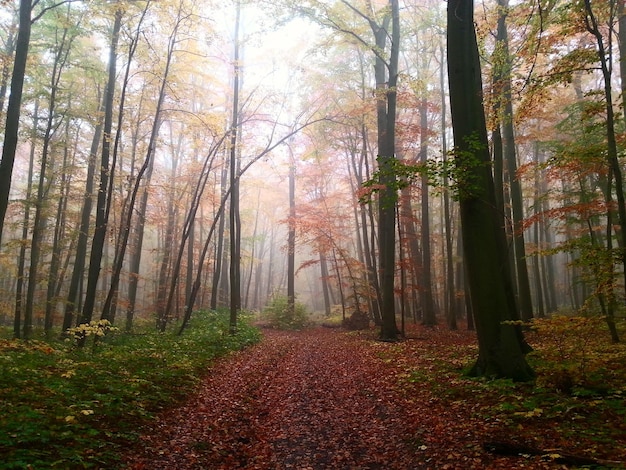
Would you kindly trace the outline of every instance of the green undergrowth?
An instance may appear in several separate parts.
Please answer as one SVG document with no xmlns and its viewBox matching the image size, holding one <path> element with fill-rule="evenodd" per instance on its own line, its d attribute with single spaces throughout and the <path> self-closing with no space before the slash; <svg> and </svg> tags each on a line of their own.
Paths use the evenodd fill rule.
<svg viewBox="0 0 626 470">
<path fill-rule="evenodd" d="M 310 319 L 304 304 L 296 301 L 290 309 L 287 296 L 275 295 L 261 313 L 261 319 L 263 323 L 272 328 L 283 330 L 300 330 L 311 325 Z"/>
<path fill-rule="evenodd" d="M 123 448 L 136 440 L 141 427 L 163 409 L 173 406 L 190 396 L 213 359 L 259 341 L 259 333 L 244 318 L 236 335 L 228 335 L 227 313 L 197 312 L 186 331 L 180 337 L 174 332 L 158 333 L 149 330 L 126 334 L 112 332 L 93 345 L 91 337 L 84 348 L 78 348 L 71 340 L 47 342 L 38 340 L 24 341 L 0 338 L 0 469 L 85 468 L 116 468 Z"/>
<path fill-rule="evenodd" d="M 537 373 L 536 383 L 521 383 L 500 379 L 470 378 L 464 373 L 476 358 L 477 348 L 474 342 L 459 343 L 445 336 L 456 333 L 440 331 L 427 341 L 394 346 L 398 351 L 388 348 L 379 356 L 382 360 L 395 361 L 407 354 L 406 348 L 415 349 L 415 361 L 408 360 L 400 377 L 401 387 L 429 390 L 438 402 L 449 408 L 458 407 L 469 412 L 472 418 L 500 430 L 494 438 L 512 441 L 517 444 L 527 442 L 537 447 L 568 449 L 581 455 L 619 461 L 615 468 L 626 468 L 626 398 L 626 343 L 612 344 L 603 322 L 580 317 L 556 317 L 538 321 L 526 335 L 534 350 L 527 358 Z"/>
</svg>

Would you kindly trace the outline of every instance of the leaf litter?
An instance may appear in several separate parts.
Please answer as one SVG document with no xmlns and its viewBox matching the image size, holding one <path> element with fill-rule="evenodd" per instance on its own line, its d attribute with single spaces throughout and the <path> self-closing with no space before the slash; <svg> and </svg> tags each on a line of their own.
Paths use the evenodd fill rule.
<svg viewBox="0 0 626 470">
<path fill-rule="evenodd" d="M 470 397 L 454 396 L 455 380 L 460 380 L 459 357 L 455 348 L 472 349 L 475 341 L 471 333 L 420 329 L 417 337 L 398 343 L 377 342 L 371 333 L 347 333 L 337 329 L 318 328 L 294 332 L 265 330 L 263 340 L 257 345 L 218 360 L 185 405 L 163 413 L 155 420 L 125 457 L 125 467 L 136 470 L 151 469 L 273 469 L 359 469 L 506 469 L 521 468 L 544 469 L 567 468 L 545 455 L 498 456 L 486 451 L 482 444 L 494 436 L 511 438 L 509 424 L 485 415 L 479 403 Z M 539 439 L 541 444 L 554 438 L 549 429 L 541 431 L 520 428 L 520 439 Z M 451 373 L 434 377 L 429 373 L 440 360 L 447 360 Z M 440 349 L 447 351 L 448 357 L 437 354 Z M 449 342 L 445 349 L 438 341 Z"/>
</svg>

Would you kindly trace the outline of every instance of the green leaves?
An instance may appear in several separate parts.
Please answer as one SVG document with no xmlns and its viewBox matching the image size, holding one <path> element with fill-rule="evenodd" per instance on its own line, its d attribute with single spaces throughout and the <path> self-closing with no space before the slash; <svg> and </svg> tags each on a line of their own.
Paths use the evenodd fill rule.
<svg viewBox="0 0 626 470">
<path fill-rule="evenodd" d="M 267 321 L 271 327 L 284 330 L 294 330 L 301 329 L 309 323 L 309 318 L 304 305 L 298 302 L 295 303 L 292 309 L 289 308 L 287 296 L 276 295 L 265 308 L 262 314 L 262 318 Z"/>
<path fill-rule="evenodd" d="M 358 195 L 360 204 L 368 204 L 372 202 L 374 196 L 388 187 L 395 193 L 411 185 L 425 175 L 428 179 L 428 185 L 441 191 L 450 190 L 455 200 L 459 200 L 463 198 L 479 197 L 484 189 L 478 172 L 484 169 L 490 171 L 491 163 L 482 161 L 477 155 L 483 147 L 477 136 L 470 136 L 466 141 L 466 150 L 454 149 L 449 153 L 453 158 L 449 160 L 428 159 L 425 163 L 413 163 L 397 159 L 377 156 L 378 168 L 373 174 L 371 178 L 363 183 Z"/>
<path fill-rule="evenodd" d="M 101 340 L 93 350 L 75 349 L 65 342 L 50 344 L 38 341 L 0 340 L 0 400 L 3 404 L 0 414 L 0 460 L 2 468 L 25 468 L 30 465 L 36 468 L 116 468 L 120 449 L 137 438 L 136 430 L 164 408 L 185 398 L 191 393 L 212 360 L 230 351 L 239 349 L 258 340 L 258 332 L 244 321 L 237 335 L 229 336 L 227 314 L 212 312 L 197 312 L 190 328 L 184 336 L 146 332 L 132 335 L 112 334 Z M 112 331 L 110 324 L 85 326 L 77 330 L 96 334 L 103 328 Z"/>
</svg>

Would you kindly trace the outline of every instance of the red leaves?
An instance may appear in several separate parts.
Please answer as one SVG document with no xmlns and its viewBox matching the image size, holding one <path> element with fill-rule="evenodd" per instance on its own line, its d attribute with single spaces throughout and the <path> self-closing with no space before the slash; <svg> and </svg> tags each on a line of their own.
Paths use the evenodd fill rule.
<svg viewBox="0 0 626 470">
<path fill-rule="evenodd" d="M 515 468 L 516 457 L 492 457 L 481 448 L 481 438 L 494 427 L 472 417 L 471 407 L 465 410 L 462 402 L 451 407 L 433 395 L 427 384 L 407 380 L 407 371 L 413 369 L 417 363 L 437 360 L 428 351 L 438 347 L 434 338 L 427 343 L 413 340 L 402 343 L 381 343 L 369 338 L 326 329 L 298 332 L 267 331 L 261 344 L 217 362 L 198 393 L 186 406 L 168 413 L 145 434 L 137 448 L 130 452 L 126 461 L 132 469 L 336 469 Z M 470 342 L 472 336 L 452 333 L 453 341 Z"/>
</svg>

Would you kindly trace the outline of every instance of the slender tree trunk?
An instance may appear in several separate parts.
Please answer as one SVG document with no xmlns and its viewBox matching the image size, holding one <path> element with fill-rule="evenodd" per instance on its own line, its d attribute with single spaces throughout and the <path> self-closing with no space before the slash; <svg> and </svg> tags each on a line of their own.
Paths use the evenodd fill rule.
<svg viewBox="0 0 626 470">
<path fill-rule="evenodd" d="M 555 280 L 554 255 L 547 254 L 541 258 L 543 268 L 542 271 L 544 273 L 545 287 L 544 291 L 546 300 L 546 307 L 547 313 L 555 312 L 558 308 L 558 301 L 555 284 Z M 550 226 L 550 221 L 546 215 L 541 217 L 541 232 L 542 248 L 551 249 L 554 245 L 554 234 Z M 548 194 L 548 189 L 546 180 L 543 176 L 540 181 L 540 194 Z M 549 202 L 547 199 L 543 199 L 540 210 L 545 213 L 550 209 Z M 538 163 L 544 163 L 542 154 L 538 154 Z"/>
<path fill-rule="evenodd" d="M 9 60 L 5 60 L 1 71 L 0 72 L 0 117 L 3 113 L 11 71 L 11 63 Z M 18 29 L 18 23 L 19 19 L 18 17 L 14 17 L 11 24 L 8 28 L 8 34 L 5 43 L 5 48 L 3 52 L 6 57 L 12 57 L 15 51 L 16 43 L 16 33 Z"/>
<path fill-rule="evenodd" d="M 225 217 L 223 216 L 219 219 L 219 224 L 217 236 L 217 242 L 215 252 L 215 259 L 211 295 L 210 307 L 213 311 L 217 309 L 219 299 L 221 298 L 220 291 L 223 284 L 219 281 L 223 278 L 222 273 L 224 258 L 224 245 L 225 223 Z M 223 198 L 226 193 L 228 178 L 228 167 L 227 160 L 225 160 L 221 175 L 221 197 Z"/>
<path fill-rule="evenodd" d="M 624 191 L 622 169 L 619 159 L 615 126 L 615 116 L 613 107 L 612 88 L 611 78 L 612 74 L 612 51 L 607 51 L 606 46 L 591 4 L 591 0 L 584 0 L 585 10 L 585 20 L 588 31 L 593 34 L 596 40 L 597 50 L 604 82 L 606 114 L 607 160 L 614 177 L 615 181 L 619 230 L 617 234 L 620 240 L 620 251 L 619 255 L 623 265 L 624 289 L 626 289 L 626 198 Z M 613 315 L 608 315 L 607 320 L 612 340 L 617 343 L 619 339 Z M 614 8 L 615 3 L 611 3 L 610 9 Z M 611 215 L 607 214 L 610 220 Z"/>
<path fill-rule="evenodd" d="M 376 325 L 380 325 L 382 320 L 380 312 L 381 298 L 379 280 L 377 272 L 376 259 L 374 251 L 375 243 L 371 243 L 376 240 L 374 234 L 373 214 L 372 204 L 366 204 L 359 207 L 360 224 L 362 235 L 363 249 L 365 261 L 368 283 L 373 293 L 370 297 L 369 302 L 371 316 Z M 367 180 L 370 177 L 367 163 L 368 159 L 367 155 L 366 138 L 367 135 L 365 125 L 361 124 L 361 136 L 363 143 L 363 147 L 360 154 L 359 162 L 354 157 L 352 162 L 355 176 L 359 187 L 363 184 L 363 176 L 362 172 L 365 171 Z"/>
<path fill-rule="evenodd" d="M 450 206 L 449 183 L 447 172 L 444 172 L 443 183 L 443 210 L 445 237 L 445 265 L 444 270 L 446 279 L 445 300 L 445 308 L 447 325 L 450 330 L 457 330 L 457 317 L 459 313 L 456 302 L 456 293 L 454 263 L 453 239 L 451 213 Z M 441 64 L 440 71 L 441 109 L 441 129 L 442 153 L 444 165 L 447 165 L 448 159 L 447 130 L 446 113 L 447 105 L 445 91 L 445 47 L 442 43 L 440 47 Z"/>
<path fill-rule="evenodd" d="M 421 304 L 422 308 L 423 324 L 427 326 L 433 326 L 437 323 L 436 319 L 432 288 L 432 274 L 430 232 L 430 217 L 428 176 L 424 174 L 421 178 L 421 234 L 422 268 Z M 420 147 L 419 160 L 421 164 L 426 165 L 428 157 L 428 127 L 427 102 L 425 98 L 421 98 L 419 107 L 420 117 Z"/>
<path fill-rule="evenodd" d="M 153 170 L 156 143 L 161 124 L 163 103 L 165 99 L 167 83 L 176 41 L 177 32 L 181 22 L 181 8 L 179 4 L 177 22 L 169 38 L 166 56 L 166 62 L 162 77 L 149 141 L 145 159 L 126 198 L 120 222 L 120 229 L 116 247 L 109 288 L 102 309 L 101 318 L 113 322 L 115 318 L 119 285 L 126 252 L 135 214 L 135 206 L 145 176 L 145 185 L 140 202 L 140 211 L 141 223 L 145 223 L 145 218 L 148 190 Z M 147 1 L 137 27 L 135 37 L 129 49 L 126 70 L 121 94 L 117 126 L 121 128 L 123 120 L 127 85 L 129 80 L 132 60 L 135 53 L 142 24 L 150 4 Z M 143 240 L 137 243 L 138 247 L 137 254 L 138 258 L 133 260 L 131 277 L 135 278 L 134 292 L 132 300 L 127 311 L 126 322 L 126 329 L 132 328 L 132 316 L 129 322 L 129 311 L 133 312 L 135 304 L 136 286 L 140 264 L 141 251 Z M 114 145 L 114 156 L 117 156 L 121 135 L 118 131 Z M 144 231 L 143 226 L 139 229 L 142 240 Z M 132 164 L 134 169 L 135 152 L 133 152 Z M 135 149 L 136 140 L 133 140 L 133 149 Z"/>
<path fill-rule="evenodd" d="M 18 140 L 18 134 L 20 119 L 22 96 L 28 54 L 30 45 L 32 0 L 20 0 L 19 9 L 19 28 L 16 43 L 9 99 L 5 123 L 4 140 L 0 165 L 0 242 L 2 235 L 4 222 L 9 203 L 9 196 Z"/>
<path fill-rule="evenodd" d="M 62 327 L 62 331 L 65 331 L 73 326 L 74 322 L 74 313 L 80 304 L 79 298 L 80 298 L 79 292 L 83 277 L 86 262 L 91 214 L 93 203 L 93 193 L 96 163 L 96 158 L 102 133 L 102 122 L 97 122 L 95 128 L 89 155 L 84 193 L 80 219 L 80 223 L 76 248 L 76 252 L 66 303 Z M 100 110 L 104 110 L 104 101 Z"/>
<path fill-rule="evenodd" d="M 412 188 L 408 186 L 401 190 L 400 198 L 401 198 L 399 209 L 400 214 L 399 218 L 401 222 L 401 232 L 404 236 L 399 243 L 405 243 L 408 249 L 408 257 L 411 261 L 409 265 L 411 273 L 411 293 L 414 294 L 418 292 L 423 284 L 423 254 L 420 248 L 420 241 L 416 230 L 414 212 L 412 204 Z M 411 304 L 411 310 L 413 318 L 419 317 L 423 319 L 423 310 L 416 305 Z M 418 297 L 421 303 L 421 290 Z M 405 270 L 405 267 L 400 268 Z"/>
<path fill-rule="evenodd" d="M 249 309 L 249 295 L 251 287 L 254 269 L 255 267 L 256 244 L 258 226 L 258 222 L 260 211 L 260 201 L 261 193 L 260 188 L 257 197 L 257 207 L 255 213 L 255 219 L 251 243 L 250 256 L 250 264 L 245 290 L 244 304 L 244 308 Z"/>
<path fill-rule="evenodd" d="M 137 209 L 133 225 L 127 228 L 122 226 L 122 237 L 126 229 L 130 230 L 129 236 L 132 249 L 130 256 L 128 270 L 128 304 L 126 309 L 125 330 L 128 332 L 132 330 L 136 311 L 138 287 L 140 278 L 140 273 L 148 199 L 154 164 L 154 159 L 151 159 L 142 182 L 139 198 L 139 205 Z M 124 83 L 128 81 L 130 66 L 135 53 L 141 31 L 141 26 L 150 5 L 150 0 L 145 5 L 141 18 L 138 22 L 128 55 Z M 138 117 L 131 139 L 131 172 L 134 172 L 139 136 L 140 118 Z M 141 94 L 137 114 L 139 117 L 143 108 L 145 94 Z M 126 85 L 121 92 L 125 97 Z"/>
<path fill-rule="evenodd" d="M 163 333 L 172 317 L 173 298 L 177 292 L 178 281 L 186 240 L 182 239 L 179 245 L 178 257 L 172 262 L 172 251 L 171 247 L 175 246 L 174 239 L 177 215 L 176 204 L 177 199 L 176 190 L 176 181 L 178 174 L 178 161 L 182 153 L 183 135 L 179 134 L 178 143 L 172 153 L 172 166 L 170 178 L 169 199 L 167 210 L 167 219 L 164 237 L 164 249 L 162 253 L 161 266 L 159 272 L 156 303 L 157 319 L 157 328 Z M 186 235 L 188 239 L 190 227 L 194 225 L 192 220 L 188 225 L 189 217 L 186 218 L 185 225 L 188 229 Z M 168 296 L 168 280 L 170 281 L 169 292 Z M 172 134 L 170 139 L 175 139 Z"/>
<path fill-rule="evenodd" d="M 171 256 L 172 251 L 170 247 L 174 246 L 175 217 L 174 200 L 174 185 L 175 175 L 172 176 L 170 191 L 170 200 L 167 210 L 167 217 L 165 231 L 163 237 L 164 242 L 160 264 L 157 286 L 156 311 L 157 311 L 157 329 L 161 332 L 165 331 L 172 315 L 170 311 L 167 307 L 168 280 L 170 280 Z M 171 293 L 172 297 L 175 295 L 177 282 L 173 281 Z"/>
<path fill-rule="evenodd" d="M 55 182 L 51 156 L 51 140 L 61 123 L 56 111 L 57 104 L 56 99 L 62 72 L 67 61 L 71 47 L 72 38 L 67 36 L 69 32 L 67 27 L 62 30 L 56 46 L 52 71 L 50 79 L 50 94 L 47 112 L 46 128 L 44 132 L 42 150 L 40 161 L 39 178 L 32 233 L 29 275 L 29 280 L 26 297 L 23 338 L 29 338 L 32 333 L 33 311 L 35 307 L 35 296 L 38 289 L 41 250 L 48 217 L 47 210 L 49 189 Z M 44 328 L 48 334 L 52 327 L 51 310 L 46 309 L 46 317 L 44 321 Z M 52 271 L 57 268 L 53 259 Z"/>
<path fill-rule="evenodd" d="M 619 63 L 621 84 L 622 109 L 626 111 L 626 4 L 622 1 L 617 1 L 618 28 Z M 626 120 L 626 112 L 624 112 L 622 117 Z"/>
<path fill-rule="evenodd" d="M 15 311 L 14 316 L 14 330 L 13 334 L 15 338 L 21 338 L 22 334 L 21 332 L 24 294 L 23 289 L 25 281 L 25 269 L 27 241 L 29 229 L 33 187 L 32 183 L 34 170 L 35 148 L 39 118 L 39 102 L 37 99 L 34 104 L 33 121 L 33 129 L 31 135 L 31 140 L 29 161 L 27 187 L 24 208 L 24 215 L 22 231 L 22 238 L 20 246 L 16 284 Z"/>
<path fill-rule="evenodd" d="M 295 195 L 295 180 L 296 174 L 295 161 L 293 155 L 290 149 L 289 187 L 289 217 L 287 249 L 287 304 L 289 319 L 293 319 L 295 306 L 295 247 L 296 229 L 295 220 L 296 216 Z"/>
<path fill-rule="evenodd" d="M 523 230 L 523 221 L 524 217 L 521 185 L 517 176 L 517 164 L 513 120 L 513 111 L 511 91 L 511 60 L 509 50 L 506 20 L 508 12 L 508 0 L 498 0 L 498 27 L 496 40 L 499 45 L 496 50 L 502 55 L 498 58 L 499 70 L 497 74 L 501 87 L 500 99 L 502 103 L 502 110 L 501 123 L 503 131 L 503 154 L 507 167 L 507 174 L 509 183 L 513 221 L 513 231 L 512 235 L 514 247 L 517 288 L 520 312 L 522 319 L 528 322 L 533 316 L 533 312 Z"/>
<path fill-rule="evenodd" d="M 241 276 L 240 272 L 241 266 L 241 229 L 239 207 L 239 161 L 237 157 L 238 153 L 239 132 L 239 100 L 240 84 L 242 69 L 239 62 L 240 47 L 239 38 L 239 33 L 241 13 L 241 3 L 237 0 L 236 10 L 233 65 L 234 63 L 232 114 L 230 146 L 230 181 L 231 191 L 229 220 L 230 224 L 230 287 L 231 291 L 229 328 L 231 334 L 236 333 L 238 313 L 241 307 Z"/>
<path fill-rule="evenodd" d="M 273 226 L 272 228 L 270 240 L 270 246 L 268 262 L 267 284 L 266 293 L 266 303 L 269 302 L 273 295 L 274 291 L 274 272 L 273 267 L 275 264 L 275 257 L 276 259 L 275 250 L 276 243 L 275 236 L 275 229 Z"/>
<path fill-rule="evenodd" d="M 116 10 L 109 52 L 109 66 L 107 83 L 105 95 L 105 107 L 103 129 L 103 137 L 100 166 L 100 180 L 96 208 L 96 216 L 89 263 L 86 293 L 80 323 L 89 323 L 92 319 L 96 301 L 98 282 L 100 278 L 101 263 L 106 242 L 106 236 L 108 221 L 108 212 L 110 193 L 109 179 L 112 171 L 110 164 L 114 99 L 117 64 L 117 48 L 121 26 L 123 10 Z"/>
<path fill-rule="evenodd" d="M 60 190 L 59 199 L 57 203 L 56 220 L 53 239 L 50 268 L 48 274 L 46 304 L 44 322 L 44 330 L 47 336 L 51 335 L 54 319 L 54 312 L 57 306 L 57 297 L 56 293 L 60 290 L 60 286 L 62 281 L 61 270 L 62 242 L 65 238 L 66 217 L 68 201 L 68 196 L 70 188 L 71 176 L 68 172 L 70 167 L 69 162 L 69 120 L 66 121 L 65 136 L 65 143 L 62 173 L 60 181 Z"/>
</svg>

